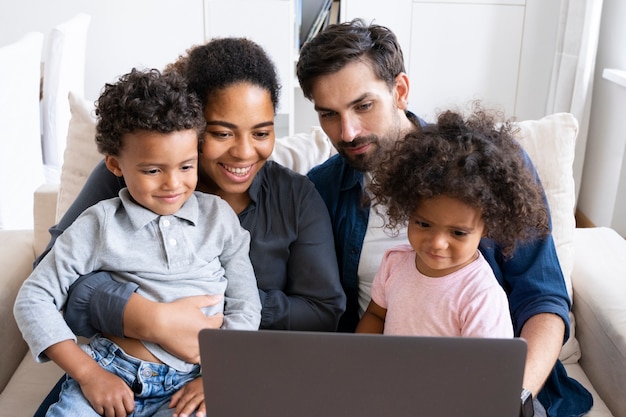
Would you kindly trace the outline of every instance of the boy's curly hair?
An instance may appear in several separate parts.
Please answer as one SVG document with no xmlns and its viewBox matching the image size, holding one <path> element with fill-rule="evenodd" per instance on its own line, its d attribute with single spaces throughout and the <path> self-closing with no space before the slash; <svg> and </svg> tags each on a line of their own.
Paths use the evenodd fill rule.
<svg viewBox="0 0 626 417">
<path fill-rule="evenodd" d="M 186 51 L 186 55 L 180 56 L 176 62 L 169 64 L 163 71 L 167 73 L 177 72 L 183 75 L 188 81 L 190 89 L 196 93 L 205 107 L 213 92 L 244 82 L 260 87 L 269 92 L 274 110 L 278 107 L 280 92 L 280 86 L 274 64 L 270 57 L 260 45 L 246 38 L 236 37 L 227 37 L 225 38 L 215 38 L 204 44 L 194 46 Z"/>
<path fill-rule="evenodd" d="M 194 129 L 197 133 L 199 143 L 203 140 L 206 123 L 201 103 L 197 96 L 188 90 L 186 80 L 178 73 L 161 74 L 160 70 L 152 69 L 143 71 L 133 68 L 131 72 L 121 76 L 116 83 L 106 84 L 96 103 L 97 126 L 95 139 L 100 153 L 117 156 L 122 147 L 122 139 L 125 134 L 142 130 L 166 133 L 190 129 Z"/>
<path fill-rule="evenodd" d="M 534 176 L 519 144 L 514 138 L 513 124 L 510 120 L 497 125 L 497 113 L 483 110 L 479 103 L 474 103 L 472 114 L 465 119 L 460 113 L 448 110 L 439 114 L 437 123 L 423 127 L 421 132 L 409 134 L 397 143 L 394 149 L 387 153 L 378 169 L 374 172 L 370 189 L 375 204 L 386 206 L 388 217 L 387 228 L 393 231 L 406 223 L 422 201 L 441 195 L 449 196 L 481 211 L 486 236 L 501 245 L 504 256 L 511 256 L 517 242 L 550 234 L 549 213 L 543 191 L 538 179 Z"/>
</svg>

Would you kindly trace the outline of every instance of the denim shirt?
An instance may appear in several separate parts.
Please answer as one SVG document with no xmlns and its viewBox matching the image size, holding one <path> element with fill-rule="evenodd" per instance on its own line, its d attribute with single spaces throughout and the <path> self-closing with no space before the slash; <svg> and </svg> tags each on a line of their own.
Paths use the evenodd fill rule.
<svg viewBox="0 0 626 417">
<path fill-rule="evenodd" d="M 519 336 L 525 321 L 538 313 L 553 313 L 561 317 L 565 325 L 564 342 L 569 334 L 569 313 L 571 305 L 552 236 L 518 245 L 512 257 L 504 259 L 500 249 L 493 241 L 483 238 L 478 248 L 494 271 L 496 277 L 508 295 L 515 336 Z M 353 332 L 358 322 L 358 266 L 368 223 L 369 205 L 363 200 L 363 174 L 350 166 L 341 155 L 337 154 L 313 169 L 307 174 L 318 190 L 328 209 L 333 229 L 342 285 L 347 296 L 346 311 L 340 320 L 339 331 Z M 580 416 L 587 412 L 592 404 L 592 397 L 578 382 L 568 377 L 561 363 L 558 361 L 538 397 L 551 416 Z M 424 123 L 412 114 L 406 113 L 414 123 Z"/>
</svg>

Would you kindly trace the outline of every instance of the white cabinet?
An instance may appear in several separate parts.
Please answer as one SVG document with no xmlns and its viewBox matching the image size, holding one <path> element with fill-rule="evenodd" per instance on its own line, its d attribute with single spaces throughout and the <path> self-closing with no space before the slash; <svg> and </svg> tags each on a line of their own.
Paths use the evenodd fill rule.
<svg viewBox="0 0 626 417">
<path fill-rule="evenodd" d="M 276 128 L 278 136 L 293 134 L 294 124 L 294 59 L 295 39 L 294 0 L 204 0 L 205 10 L 205 39 L 230 36 L 246 37 L 263 46 L 273 60 L 278 72 L 281 91 L 279 106 L 277 110 Z"/>
<path fill-rule="evenodd" d="M 410 83 L 409 109 L 430 121 L 438 110 L 458 106 L 465 106 L 470 100 L 481 99 L 485 105 L 502 109 L 507 117 L 516 116 L 518 120 L 541 117 L 545 110 L 556 40 L 558 21 L 558 2 L 546 2 L 542 0 L 387 0 L 382 8 L 379 0 L 342 0 L 342 20 L 346 21 L 358 17 L 389 27 L 396 33 L 403 49 Z"/>
</svg>

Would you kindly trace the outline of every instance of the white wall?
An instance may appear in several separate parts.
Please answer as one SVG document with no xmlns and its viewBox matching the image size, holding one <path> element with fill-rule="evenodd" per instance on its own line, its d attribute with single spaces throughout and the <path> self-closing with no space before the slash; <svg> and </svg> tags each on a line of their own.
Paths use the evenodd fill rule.
<svg viewBox="0 0 626 417">
<path fill-rule="evenodd" d="M 597 226 L 607 226 L 615 228 L 622 236 L 626 236 L 626 99 L 626 88 L 604 79 L 602 75 L 605 68 L 626 69 L 626 2 L 622 0 L 604 0 L 595 74 L 589 130 L 578 208 L 582 212 Z"/>
<path fill-rule="evenodd" d="M 166 1 L 161 0 L 0 0 L 0 45 L 5 45 L 18 39 L 29 31 L 42 31 L 46 37 L 54 26 L 70 18 L 80 11 L 92 16 L 87 42 L 85 86 L 85 97 L 90 100 L 96 99 L 102 86 L 107 82 L 113 82 L 120 75 L 129 71 L 133 66 L 162 68 L 166 64 L 174 60 L 191 45 L 203 42 L 204 37 L 203 16 L 203 0 Z"/>
</svg>

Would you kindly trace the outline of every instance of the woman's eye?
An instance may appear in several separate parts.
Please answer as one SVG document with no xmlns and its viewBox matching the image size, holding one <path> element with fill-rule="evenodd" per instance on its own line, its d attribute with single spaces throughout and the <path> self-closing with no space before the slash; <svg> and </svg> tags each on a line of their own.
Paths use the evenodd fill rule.
<svg viewBox="0 0 626 417">
<path fill-rule="evenodd" d="M 265 139 L 269 137 L 270 136 L 270 132 L 266 131 L 262 131 L 260 132 L 256 132 L 254 133 L 254 137 L 258 139 Z"/>
<path fill-rule="evenodd" d="M 209 136 L 212 138 L 220 140 L 226 139 L 230 137 L 231 136 L 230 132 L 216 131 L 208 131 L 207 134 Z"/>
</svg>

